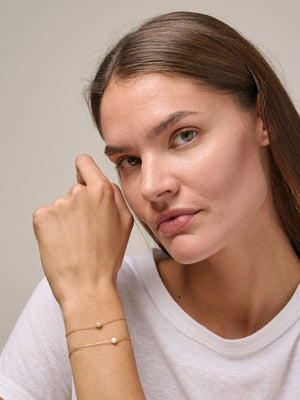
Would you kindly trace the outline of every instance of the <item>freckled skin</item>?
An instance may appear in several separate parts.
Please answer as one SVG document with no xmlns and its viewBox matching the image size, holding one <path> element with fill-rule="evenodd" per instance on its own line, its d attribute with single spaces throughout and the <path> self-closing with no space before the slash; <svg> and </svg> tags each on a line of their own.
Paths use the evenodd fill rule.
<svg viewBox="0 0 300 400">
<path fill-rule="evenodd" d="M 255 110 L 245 111 L 239 106 L 232 96 L 219 93 L 197 85 L 191 80 L 157 74 L 148 74 L 124 81 L 112 81 L 105 92 L 101 107 L 101 122 L 105 143 L 110 146 L 129 147 L 127 153 L 110 156 L 113 163 L 126 156 L 137 157 L 140 161 L 132 168 L 120 168 L 122 189 L 131 208 L 140 219 L 145 222 L 176 261 L 183 264 L 192 264 L 211 256 L 242 238 L 246 232 L 258 229 L 261 222 L 273 208 L 266 165 L 268 139 L 261 120 Z M 176 208 L 187 208 L 200 210 L 183 229 L 170 234 L 163 234 L 156 225 L 155 221 L 161 212 Z M 154 136 L 149 135 L 150 130 L 173 113 L 181 110 L 186 110 L 194 112 L 166 128 L 161 134 Z M 176 136 L 184 129 L 193 130 L 198 134 L 186 143 Z"/>
</svg>

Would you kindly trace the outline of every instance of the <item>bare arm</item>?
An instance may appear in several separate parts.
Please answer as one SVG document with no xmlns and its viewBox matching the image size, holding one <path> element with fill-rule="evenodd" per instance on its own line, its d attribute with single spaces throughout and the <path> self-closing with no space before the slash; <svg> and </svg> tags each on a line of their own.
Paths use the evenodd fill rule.
<svg viewBox="0 0 300 400">
<path fill-rule="evenodd" d="M 63 311 L 66 332 L 73 332 L 67 336 L 70 358 L 78 400 L 88 399 L 93 400 L 105 399 L 110 400 L 128 398 L 136 400 L 145 399 L 138 375 L 121 300 L 117 290 L 116 279 L 124 254 L 132 226 L 132 218 L 117 187 L 109 182 L 102 174 L 90 156 L 81 156 L 76 160 L 78 184 L 72 187 L 66 198 L 59 198 L 49 207 L 41 207 L 33 214 L 34 229 L 39 245 L 43 267 L 52 290 Z M 102 328 L 96 328 L 96 322 L 104 322 Z"/>
</svg>

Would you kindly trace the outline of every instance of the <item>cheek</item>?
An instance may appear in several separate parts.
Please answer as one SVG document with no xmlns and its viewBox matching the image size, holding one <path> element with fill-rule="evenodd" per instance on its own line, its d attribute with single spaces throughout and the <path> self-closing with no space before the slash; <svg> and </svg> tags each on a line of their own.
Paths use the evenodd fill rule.
<svg viewBox="0 0 300 400">
<path fill-rule="evenodd" d="M 209 192 L 208 194 L 214 198 L 224 198 L 234 193 L 247 178 L 248 173 L 247 170 L 247 157 L 244 153 L 243 157 L 240 151 L 233 152 L 231 148 L 227 149 L 225 145 L 222 149 L 215 149 L 207 165 L 208 166 L 206 175 L 207 179 L 207 188 Z"/>
<path fill-rule="evenodd" d="M 210 160 L 208 173 L 209 179 L 206 188 L 207 192 L 205 193 L 214 209 L 217 213 L 217 221 L 220 225 L 226 222 L 226 224 L 242 223 L 253 216 L 266 199 L 268 191 L 268 179 L 263 165 L 260 147 L 250 140 L 246 136 L 242 137 L 233 144 L 225 145 L 220 149 L 215 149 L 214 154 Z"/>
<path fill-rule="evenodd" d="M 200 195 L 210 203 L 207 204 L 213 204 L 221 209 L 232 209 L 240 204 L 246 203 L 255 197 L 259 202 L 259 197 L 265 196 L 268 184 L 261 157 L 261 149 L 252 139 L 248 132 L 241 131 L 239 134 L 232 134 L 230 138 L 223 136 L 223 141 L 217 140 L 206 144 L 205 148 L 202 147 L 201 156 L 193 154 L 194 164 L 193 168 L 191 159 L 187 160 L 186 166 L 188 171 L 194 169 L 194 173 L 189 175 L 185 174 L 191 185 L 196 188 Z M 197 160 L 197 166 L 195 169 L 195 157 Z"/>
</svg>

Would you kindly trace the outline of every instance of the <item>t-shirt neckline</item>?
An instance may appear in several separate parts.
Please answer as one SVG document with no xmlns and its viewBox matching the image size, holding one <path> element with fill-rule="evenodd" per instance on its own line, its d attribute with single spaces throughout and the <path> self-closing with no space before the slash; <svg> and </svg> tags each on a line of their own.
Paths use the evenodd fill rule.
<svg viewBox="0 0 300 400">
<path fill-rule="evenodd" d="M 186 336 L 195 341 L 218 353 L 229 356 L 238 356 L 253 353 L 267 346 L 273 342 L 286 332 L 300 317 L 300 284 L 297 288 L 290 300 L 280 312 L 266 325 L 256 332 L 244 338 L 238 339 L 225 339 L 212 332 L 196 321 L 181 308 L 172 297 L 164 285 L 159 275 L 156 265 L 156 260 L 162 257 L 163 253 L 157 249 L 151 249 L 150 252 L 140 256 L 139 267 L 136 271 L 143 283 L 143 285 L 156 307 L 167 320 L 178 330 Z"/>
</svg>

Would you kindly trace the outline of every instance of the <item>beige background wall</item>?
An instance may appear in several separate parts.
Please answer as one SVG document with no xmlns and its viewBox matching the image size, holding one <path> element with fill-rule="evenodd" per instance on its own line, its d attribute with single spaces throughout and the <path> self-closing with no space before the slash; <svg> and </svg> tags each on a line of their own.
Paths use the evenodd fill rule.
<svg viewBox="0 0 300 400">
<path fill-rule="evenodd" d="M 38 206 L 50 204 L 55 197 L 65 194 L 70 186 L 75 182 L 74 161 L 76 155 L 85 152 L 93 155 L 108 176 L 113 178 L 113 170 L 104 159 L 102 144 L 93 126 L 81 92 L 92 75 L 98 59 L 105 49 L 123 33 L 146 18 L 164 12 L 184 9 L 211 14 L 233 25 L 255 43 L 272 61 L 289 90 L 299 109 L 300 103 L 300 56 L 299 48 L 300 26 L 299 22 L 300 4 L 298 0 L 155 0 L 144 2 L 140 0 L 109 1 L 93 0 L 0 0 L 0 97 L 1 152 L 0 161 L 1 175 L 0 194 L 0 251 L 1 257 L 0 272 L 0 350 L 4 344 L 23 306 L 42 275 L 38 252 L 31 226 L 31 214 Z M 128 248 L 130 254 L 140 253 L 147 245 L 136 230 Z"/>
</svg>

